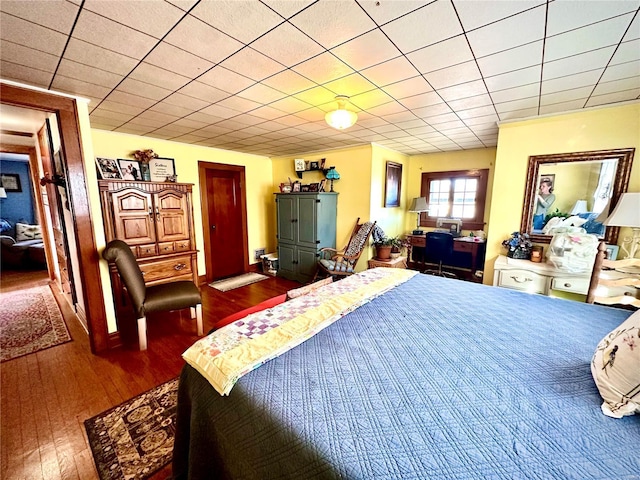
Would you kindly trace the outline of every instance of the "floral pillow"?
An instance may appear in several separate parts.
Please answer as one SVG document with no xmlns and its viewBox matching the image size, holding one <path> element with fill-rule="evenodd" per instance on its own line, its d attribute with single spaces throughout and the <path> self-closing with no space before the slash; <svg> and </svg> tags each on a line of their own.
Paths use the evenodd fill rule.
<svg viewBox="0 0 640 480">
<path fill-rule="evenodd" d="M 611 417 L 618 418 L 640 412 L 640 311 L 638 311 L 605 337 L 599 344 L 591 362 L 591 371 L 600 394 L 604 400 L 601 408 L 604 414 Z"/>
<path fill-rule="evenodd" d="M 16 241 L 19 242 L 28 240 L 41 239 L 42 237 L 41 229 L 40 225 L 31 225 L 20 223 L 16 223 Z"/>
<path fill-rule="evenodd" d="M 297 289 L 291 290 L 287 292 L 286 300 L 290 300 L 307 294 L 325 285 L 332 283 L 333 279 L 332 277 L 328 277 L 324 279 Z"/>
</svg>

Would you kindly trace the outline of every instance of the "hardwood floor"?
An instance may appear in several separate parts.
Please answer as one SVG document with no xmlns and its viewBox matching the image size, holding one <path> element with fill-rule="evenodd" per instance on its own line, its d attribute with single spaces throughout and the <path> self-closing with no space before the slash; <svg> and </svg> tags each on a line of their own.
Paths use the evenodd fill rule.
<svg viewBox="0 0 640 480">
<path fill-rule="evenodd" d="M 72 310 L 57 291 L 52 288 L 74 341 L 0 364 L 1 396 L 0 435 L 1 464 L 0 477 L 4 480 L 25 479 L 98 479 L 83 424 L 85 420 L 178 375 L 184 363 L 180 355 L 198 338 L 187 310 L 148 318 L 148 351 L 140 352 L 134 346 L 121 348 L 98 355 L 91 354 L 87 335 Z M 297 282 L 271 277 L 266 280 L 227 292 L 220 292 L 207 286 L 202 286 L 204 328 L 206 333 L 223 317 L 300 286 Z M 2 271 L 0 278 L 0 293 L 47 282 L 46 272 L 20 272 Z M 156 480 L 169 478 L 171 472 L 169 466 L 151 477 Z"/>
</svg>

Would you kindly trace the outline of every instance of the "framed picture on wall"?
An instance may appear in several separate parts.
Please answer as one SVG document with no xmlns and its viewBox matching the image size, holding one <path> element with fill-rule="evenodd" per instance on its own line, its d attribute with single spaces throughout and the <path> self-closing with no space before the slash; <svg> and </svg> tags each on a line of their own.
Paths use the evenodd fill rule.
<svg viewBox="0 0 640 480">
<path fill-rule="evenodd" d="M 400 205 L 401 182 L 402 178 L 402 164 L 394 162 L 387 162 L 386 165 L 385 198 L 384 207 L 399 207 Z"/>
<path fill-rule="evenodd" d="M 2 174 L 0 177 L 1 183 L 4 188 L 6 192 L 22 192 L 20 177 L 18 174 Z"/>
</svg>

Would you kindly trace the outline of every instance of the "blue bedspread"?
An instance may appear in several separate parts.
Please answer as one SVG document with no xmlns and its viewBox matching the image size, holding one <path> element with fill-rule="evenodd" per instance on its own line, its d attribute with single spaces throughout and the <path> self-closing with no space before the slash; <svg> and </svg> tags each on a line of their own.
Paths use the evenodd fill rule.
<svg viewBox="0 0 640 480">
<path fill-rule="evenodd" d="M 194 370 L 186 365 L 181 377 L 174 462 L 175 478 L 294 479 L 325 478 L 364 479 L 640 479 L 640 415 L 615 420 L 601 414 L 601 399 L 590 374 L 590 360 L 600 339 L 629 316 L 631 312 L 424 275 L 420 275 L 351 313 L 297 347 L 241 378 L 228 397 L 222 397 Z"/>
</svg>

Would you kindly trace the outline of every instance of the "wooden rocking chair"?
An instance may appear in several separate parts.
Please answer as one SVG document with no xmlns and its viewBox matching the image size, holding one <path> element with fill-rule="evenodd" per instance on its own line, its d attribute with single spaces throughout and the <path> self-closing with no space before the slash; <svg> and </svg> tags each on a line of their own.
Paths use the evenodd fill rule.
<svg viewBox="0 0 640 480">
<path fill-rule="evenodd" d="M 320 255 L 314 280 L 314 282 L 322 272 L 323 276 L 343 277 L 351 275 L 355 272 L 355 268 L 358 261 L 377 222 L 366 222 L 362 224 L 359 223 L 360 218 L 358 217 L 352 232 L 348 243 L 344 250 L 340 251 L 333 248 L 324 247 L 320 251 Z"/>
</svg>

